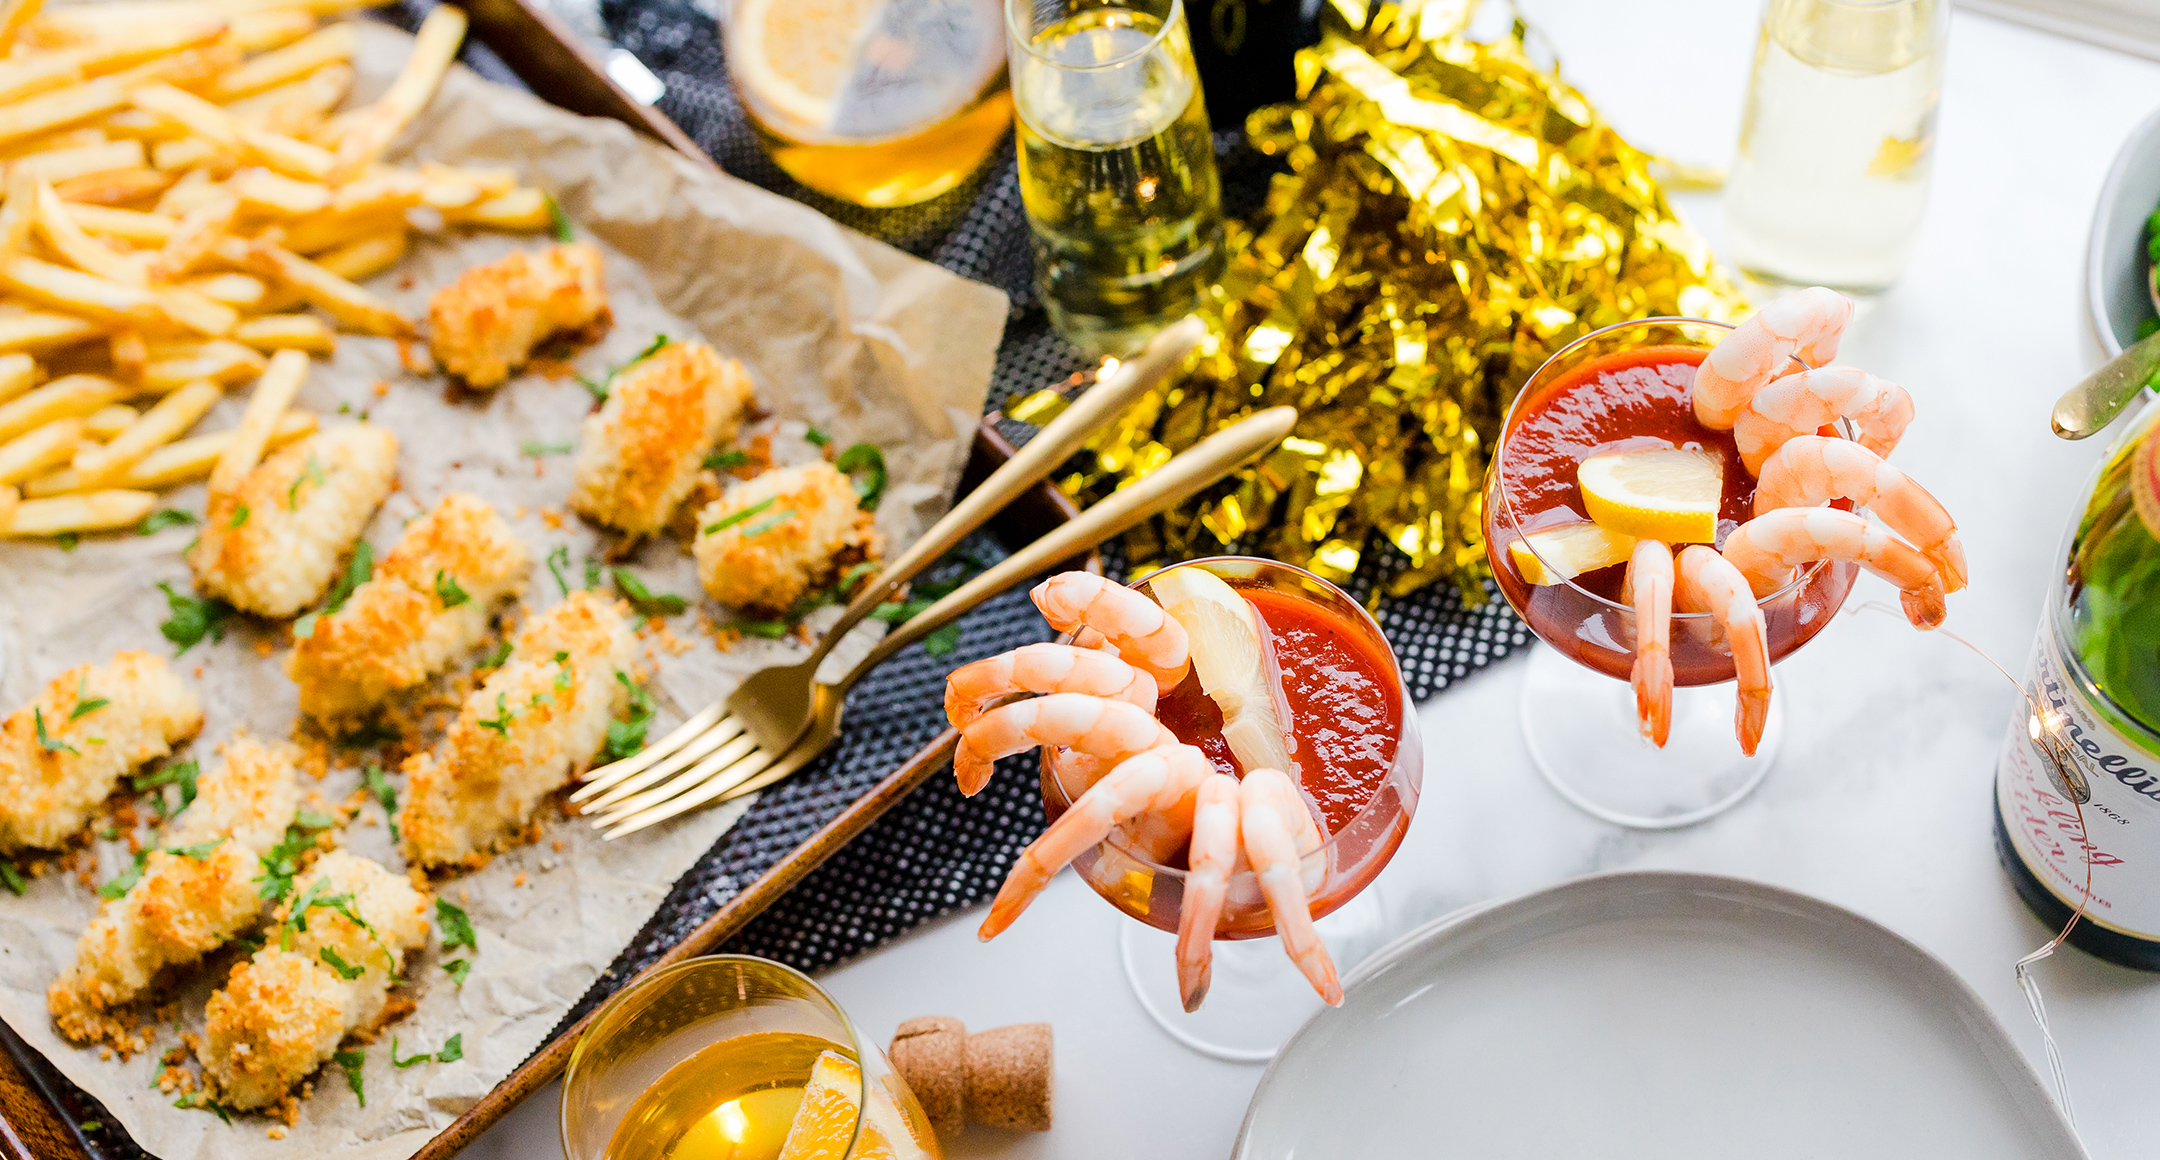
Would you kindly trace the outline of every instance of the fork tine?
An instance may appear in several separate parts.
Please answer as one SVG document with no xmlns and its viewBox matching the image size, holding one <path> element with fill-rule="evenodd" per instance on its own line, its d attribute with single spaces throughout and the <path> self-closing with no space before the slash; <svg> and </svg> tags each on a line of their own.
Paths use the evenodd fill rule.
<svg viewBox="0 0 2160 1160">
<path fill-rule="evenodd" d="M 716 702 L 687 720 L 658 742 L 652 744 L 632 756 L 588 772 L 579 793 L 572 796 L 573 800 L 637 773 L 665 757 L 683 743 L 719 722 L 725 712 L 724 702 Z"/>
<path fill-rule="evenodd" d="M 661 779 L 708 754 L 730 740 L 745 733 L 746 725 L 740 718 L 729 716 L 663 760 L 647 769 L 616 781 L 612 785 L 597 783 L 582 787 L 571 796 L 571 801 L 578 802 L 593 797 L 585 812 L 595 812 L 610 803 L 654 784 Z"/>
<path fill-rule="evenodd" d="M 748 757 L 687 793 L 628 816 L 617 815 L 602 838 L 609 841 L 638 831 L 705 804 L 741 782 L 754 776 L 775 760 L 775 755 L 765 750 L 757 750 Z"/>
<path fill-rule="evenodd" d="M 596 826 L 605 827 L 632 813 L 672 798 L 701 784 L 714 774 L 758 752 L 755 738 L 745 732 L 699 762 L 660 785 L 611 803 L 603 809 L 593 811 Z"/>
</svg>

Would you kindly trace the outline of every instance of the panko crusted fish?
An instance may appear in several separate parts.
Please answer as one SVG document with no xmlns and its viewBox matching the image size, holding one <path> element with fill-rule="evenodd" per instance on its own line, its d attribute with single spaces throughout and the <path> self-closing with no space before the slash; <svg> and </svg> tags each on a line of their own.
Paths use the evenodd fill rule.
<svg viewBox="0 0 2160 1160">
<path fill-rule="evenodd" d="M 475 389 L 493 388 L 505 382 L 543 340 L 556 333 L 581 329 L 603 321 L 609 313 L 600 251 L 590 244 L 563 244 L 534 253 L 519 251 L 498 261 L 469 269 L 431 299 L 429 347 L 440 366 Z"/>
<path fill-rule="evenodd" d="M 753 393 L 752 381 L 738 362 L 723 358 L 703 343 L 672 343 L 615 376 L 602 409 L 585 420 L 578 445 L 572 509 L 600 523 L 640 537 L 660 531 L 694 486 L 706 452 L 738 430 Z"/>
<path fill-rule="evenodd" d="M 85 826 L 122 777 L 140 765 L 171 753 L 174 745 L 197 734 L 204 720 L 199 695 L 160 657 L 146 652 L 121 652 L 107 665 L 81 665 L 56 677 L 33 702 L 13 712 L 0 727 L 0 855 L 22 848 L 57 848 Z"/>
<path fill-rule="evenodd" d="M 471 495 L 453 492 L 407 526 L 397 545 L 377 564 L 372 578 L 355 588 L 341 608 L 321 615 L 297 637 L 286 671 L 298 685 L 301 711 L 322 721 L 339 724 L 367 711 L 394 692 L 416 686 L 442 671 L 485 636 L 496 605 L 513 593 L 532 563 L 527 549 L 493 507 Z"/>
<path fill-rule="evenodd" d="M 201 590 L 244 611 L 271 618 L 289 618 L 323 597 L 336 577 L 342 560 L 390 491 L 396 472 L 397 438 L 385 428 L 363 423 L 335 426 L 277 452 L 253 470 L 233 492 L 211 497 L 200 541 L 186 557 Z"/>
<path fill-rule="evenodd" d="M 804 595 L 829 579 L 850 552 L 872 561 L 882 553 L 882 537 L 875 531 L 870 513 L 862 511 L 852 481 L 830 464 L 822 461 L 768 471 L 732 487 L 698 515 L 699 532 L 693 547 L 702 586 L 717 601 L 738 608 L 784 613 Z"/>
</svg>

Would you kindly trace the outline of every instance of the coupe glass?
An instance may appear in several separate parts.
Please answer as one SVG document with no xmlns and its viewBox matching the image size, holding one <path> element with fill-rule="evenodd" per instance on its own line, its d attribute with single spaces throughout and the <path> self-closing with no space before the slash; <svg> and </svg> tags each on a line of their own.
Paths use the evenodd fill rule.
<svg viewBox="0 0 2160 1160">
<path fill-rule="evenodd" d="M 1739 803 L 1767 777 L 1782 741 L 1785 691 L 1777 691 L 1755 756 L 1742 755 L 1734 734 L 1734 696 L 1709 687 L 1735 680 L 1733 656 L 1709 614 L 1674 612 L 1669 638 L 1675 686 L 1670 734 L 1663 749 L 1642 738 L 1630 683 L 1636 627 L 1633 609 L 1571 582 L 1539 586 L 1524 581 L 1509 559 L 1508 546 L 1524 537 L 1505 473 L 1509 438 L 1540 388 L 1592 360 L 1654 345 L 1706 350 L 1732 328 L 1720 323 L 1682 318 L 1655 318 L 1606 327 L 1578 339 L 1551 356 L 1527 382 L 1512 404 L 1487 475 L 1484 508 L 1488 558 L 1502 594 L 1546 646 L 1534 649 L 1521 707 L 1522 724 L 1534 764 L 1552 787 L 1577 808 L 1612 823 L 1642 829 L 1674 828 L 1706 820 Z M 1830 625 L 1859 572 L 1849 563 L 1816 562 L 1781 589 L 1757 601 L 1766 621 L 1770 661 L 1780 660 Z"/>
<path fill-rule="evenodd" d="M 1074 860 L 1075 871 L 1110 904 L 1139 921 L 1121 928 L 1121 954 L 1134 992 L 1151 1018 L 1172 1037 L 1207 1055 L 1237 1061 L 1265 1061 L 1321 1003 L 1274 937 L 1274 922 L 1252 873 L 1233 874 L 1215 936 L 1210 990 L 1199 1012 L 1185 1013 L 1178 994 L 1173 953 L 1187 871 L 1159 864 L 1113 836 Z M 1301 863 L 1308 878 L 1318 873 L 1321 883 L 1311 896 L 1311 910 L 1339 971 L 1345 972 L 1399 931 L 1374 891 L 1343 909 L 1370 885 L 1398 848 L 1417 805 L 1422 782 L 1422 751 L 1414 707 L 1404 689 L 1397 660 L 1379 627 L 1358 603 L 1331 583 L 1294 566 L 1258 558 L 1219 556 L 1176 566 L 1206 568 L 1236 588 L 1265 588 L 1318 604 L 1386 663 L 1382 676 L 1394 693 L 1396 746 L 1393 763 L 1363 808 Z M 1047 816 L 1054 821 L 1072 805 L 1057 774 L 1066 751 L 1047 747 L 1042 751 L 1041 786 Z M 1156 572 L 1131 584 L 1144 592 Z"/>
</svg>

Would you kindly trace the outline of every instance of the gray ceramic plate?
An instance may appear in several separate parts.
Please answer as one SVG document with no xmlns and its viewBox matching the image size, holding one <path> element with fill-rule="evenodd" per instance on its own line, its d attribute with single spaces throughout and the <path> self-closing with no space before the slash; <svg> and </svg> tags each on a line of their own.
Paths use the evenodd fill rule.
<svg viewBox="0 0 2160 1160">
<path fill-rule="evenodd" d="M 2153 313 L 2146 286 L 2144 222 L 2160 203 L 2160 110 L 2140 122 L 2121 148 L 2101 188 L 2090 237 L 2086 272 L 2088 304 L 2097 337 L 2111 358 L 2135 340 L 2138 326 Z"/>
<path fill-rule="evenodd" d="M 1344 1006 L 1315 1015 L 1283 1049 L 1261 1079 L 1236 1145 L 1240 1160 L 1305 1160 L 1389 1156 L 1508 1158 L 1596 1157 L 1887 1160 L 1949 1155 L 1965 1160 L 2082 1160 L 2086 1155 L 2034 1072 L 1974 992 L 1939 959 L 1870 920 L 1806 896 L 1742 880 L 1644 871 L 1585 878 L 1418 929 L 1372 957 L 1346 980 Z"/>
</svg>

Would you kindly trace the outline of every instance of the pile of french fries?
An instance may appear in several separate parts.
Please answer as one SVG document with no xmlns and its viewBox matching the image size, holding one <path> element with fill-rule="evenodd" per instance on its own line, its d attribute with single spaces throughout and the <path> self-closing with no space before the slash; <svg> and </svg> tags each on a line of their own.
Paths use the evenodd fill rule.
<svg viewBox="0 0 2160 1160">
<path fill-rule="evenodd" d="M 547 196 L 504 169 L 385 165 L 381 159 L 396 137 L 426 107 L 460 47 L 468 20 L 447 4 L 428 14 L 402 72 L 377 101 L 338 112 L 354 80 L 355 26 L 333 19 L 363 0 L 119 0 L 46 6 L 39 0 L 0 0 L 0 475 L 0 536 L 41 537 L 131 527 L 156 508 L 158 490 L 208 478 L 222 460 L 247 463 L 316 429 L 316 416 L 287 409 L 308 355 L 330 356 L 337 329 L 407 340 L 414 325 L 359 282 L 384 271 L 406 254 L 413 231 L 457 225 L 534 232 L 552 227 L 556 211 Z M 284 399 L 248 410 L 243 429 L 183 438 L 225 395 L 261 379 L 275 357 L 285 372 L 263 381 Z"/>
</svg>

